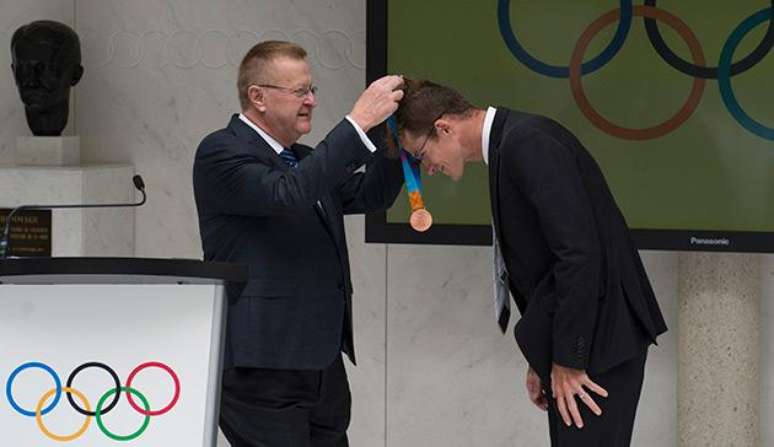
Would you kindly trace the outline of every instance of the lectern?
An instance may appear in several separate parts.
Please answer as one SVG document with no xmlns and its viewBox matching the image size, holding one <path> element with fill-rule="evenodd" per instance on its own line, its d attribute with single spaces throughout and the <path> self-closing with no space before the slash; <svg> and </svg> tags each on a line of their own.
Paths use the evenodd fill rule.
<svg viewBox="0 0 774 447">
<path fill-rule="evenodd" d="M 246 266 L 185 260 L 122 258 L 30 258 L 0 260 L 0 380 L 4 395 L 0 403 L 0 431 L 9 446 L 113 446 L 118 444 L 137 446 L 215 446 L 216 442 L 225 314 L 227 307 L 226 288 L 243 286 L 248 274 Z"/>
</svg>

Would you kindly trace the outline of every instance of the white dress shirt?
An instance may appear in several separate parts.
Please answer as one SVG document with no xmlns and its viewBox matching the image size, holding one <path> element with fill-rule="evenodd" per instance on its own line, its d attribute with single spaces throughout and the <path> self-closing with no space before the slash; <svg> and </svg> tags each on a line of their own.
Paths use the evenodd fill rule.
<svg viewBox="0 0 774 447">
<path fill-rule="evenodd" d="M 484 121 L 483 125 L 482 134 L 482 151 L 484 163 L 488 165 L 488 157 L 490 136 L 494 118 L 495 117 L 496 109 L 490 106 L 487 110 Z"/>
</svg>

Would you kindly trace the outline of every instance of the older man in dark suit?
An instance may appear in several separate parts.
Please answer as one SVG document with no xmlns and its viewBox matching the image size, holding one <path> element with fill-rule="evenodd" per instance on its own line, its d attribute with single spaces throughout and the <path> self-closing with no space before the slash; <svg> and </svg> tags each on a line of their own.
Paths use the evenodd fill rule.
<svg viewBox="0 0 774 447">
<path fill-rule="evenodd" d="M 522 316 L 515 328 L 515 338 L 530 365 L 526 382 L 531 401 L 548 412 L 552 445 L 563 447 L 616 447 L 629 446 L 642 383 L 648 346 L 667 329 L 644 269 L 625 222 L 599 168 L 582 144 L 565 128 L 546 117 L 500 108 L 474 108 L 455 90 L 427 81 L 407 81 L 406 93 L 396 114 L 404 148 L 422 161 L 429 174 L 441 172 L 456 180 L 462 177 L 466 162 L 487 162 L 495 245 L 504 266 L 498 280 L 503 281 L 505 298 L 498 301 L 497 316 L 503 331 L 507 324 L 510 300 L 506 297 L 509 289 Z"/>
<path fill-rule="evenodd" d="M 393 113 L 402 94 L 400 76 L 388 76 L 372 83 L 357 101 L 352 110 L 315 149 L 296 143 L 301 136 L 310 132 L 316 91 L 304 49 L 289 42 L 267 41 L 254 46 L 241 61 L 237 85 L 243 113 L 233 116 L 228 126 L 205 137 L 197 151 L 193 171 L 194 188 L 205 260 L 247 263 L 251 275 L 243 291 L 230 290 L 220 426 L 232 446 L 346 447 L 350 410 L 350 392 L 340 352 L 345 352 L 354 363 L 350 270 L 342 215 L 386 209 L 400 192 L 403 179 L 399 160 L 385 158 L 383 151 L 365 134 Z M 366 164 L 365 174 L 355 171 Z"/>
</svg>

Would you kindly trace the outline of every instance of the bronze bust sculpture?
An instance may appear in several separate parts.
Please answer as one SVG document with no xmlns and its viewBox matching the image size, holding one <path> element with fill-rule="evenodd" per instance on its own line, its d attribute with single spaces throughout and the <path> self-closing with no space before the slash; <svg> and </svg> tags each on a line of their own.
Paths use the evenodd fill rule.
<svg viewBox="0 0 774 447">
<path fill-rule="evenodd" d="M 21 99 L 24 104 L 28 125 L 35 136 L 60 136 L 67 123 L 69 108 L 69 100 L 70 88 L 78 83 L 82 76 L 84 70 L 81 64 L 80 42 L 77 34 L 67 25 L 52 21 L 36 21 L 17 29 L 11 40 L 12 68 Z"/>
</svg>

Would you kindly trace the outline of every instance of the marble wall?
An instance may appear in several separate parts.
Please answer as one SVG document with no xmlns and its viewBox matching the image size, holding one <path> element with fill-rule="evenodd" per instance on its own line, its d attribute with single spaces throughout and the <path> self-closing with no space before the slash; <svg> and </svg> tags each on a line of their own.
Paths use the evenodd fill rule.
<svg viewBox="0 0 774 447">
<path fill-rule="evenodd" d="M 774 445 L 774 430 L 769 423 L 774 415 L 774 255 L 762 256 L 761 273 L 761 312 L 760 319 L 761 331 L 760 335 L 761 351 L 760 373 L 761 379 L 760 414 L 759 418 L 761 422 L 761 445 L 765 446 Z"/>
<path fill-rule="evenodd" d="M 503 337 L 494 323 L 491 278 L 491 249 L 463 247 L 435 247 L 390 246 L 388 261 L 387 370 L 387 445 L 460 446 L 480 445 L 505 446 L 549 446 L 546 416 L 529 403 L 524 386 L 527 365 L 513 342 L 511 330 Z M 663 337 L 659 348 L 651 350 L 646 382 L 633 445 L 652 446 L 676 445 L 676 367 L 675 362 L 676 332 L 672 331 Z M 643 253 L 650 274 L 660 278 L 655 283 L 668 323 L 671 327 L 676 320 L 676 257 L 670 253 Z M 422 270 L 422 277 L 406 273 Z"/>
<path fill-rule="evenodd" d="M 235 83 L 238 65 L 243 54 L 257 41 L 271 38 L 295 40 L 310 51 L 310 61 L 320 89 L 313 132 L 306 141 L 318 141 L 351 107 L 363 82 L 364 40 L 364 6 L 358 2 L 335 0 L 296 2 L 181 0 L 76 0 L 76 18 L 84 46 L 84 58 L 87 70 L 79 90 L 77 121 L 83 143 L 85 159 L 97 162 L 132 162 L 148 183 L 149 204 L 137 211 L 137 254 L 144 256 L 200 257 L 197 227 L 191 183 L 191 168 L 196 147 L 204 135 L 226 125 L 232 113 L 239 112 Z"/>
<path fill-rule="evenodd" d="M 201 257 L 191 185 L 191 166 L 196 146 L 206 133 L 224 126 L 232 113 L 239 111 L 234 80 L 240 57 L 255 41 L 270 38 L 292 39 L 307 47 L 320 91 L 314 131 L 304 141 L 314 144 L 346 113 L 364 86 L 365 42 L 365 1 L 349 0 L 30 0 L 24 3 L 0 0 L 0 73 L 0 163 L 8 162 L 17 135 L 29 135 L 10 72 L 1 69 L 8 66 L 7 43 L 14 28 L 33 19 L 52 18 L 74 25 L 82 38 L 86 73 L 75 95 L 69 133 L 81 135 L 84 162 L 93 163 L 130 163 L 144 176 L 149 196 L 148 204 L 136 212 L 135 254 L 142 257 Z M 483 247 L 428 247 L 364 244 L 363 217 L 347 218 L 355 296 L 355 327 L 359 366 L 349 368 L 354 402 L 350 434 L 353 447 L 548 446 L 545 417 L 528 402 L 523 385 L 526 366 L 510 335 L 500 335 L 491 315 L 490 250 Z M 676 253 L 643 252 L 643 256 L 671 330 L 651 352 L 634 444 L 641 446 L 677 445 L 676 373 L 678 264 Z M 769 342 L 774 315 L 768 302 L 774 295 L 774 259 L 764 256 L 762 322 L 762 421 L 774 412 L 774 346 Z M 774 428 L 763 424 L 763 445 L 774 443 Z"/>
</svg>

